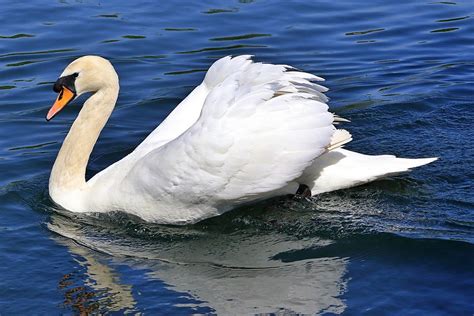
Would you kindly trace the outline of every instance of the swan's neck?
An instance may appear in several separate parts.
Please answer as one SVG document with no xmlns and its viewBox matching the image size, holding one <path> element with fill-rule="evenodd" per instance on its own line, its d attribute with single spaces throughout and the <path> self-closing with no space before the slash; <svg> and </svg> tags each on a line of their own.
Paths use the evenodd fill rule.
<svg viewBox="0 0 474 316">
<path fill-rule="evenodd" d="M 101 89 L 92 95 L 84 104 L 77 118 L 74 122 L 62 145 L 54 164 L 51 174 L 49 184 L 50 195 L 54 198 L 55 195 L 65 192 L 76 190 L 80 190 L 86 187 L 85 175 L 88 162 L 91 153 L 100 133 L 111 114 L 116 102 L 119 88 L 118 84 L 115 86 L 111 86 Z"/>
</svg>

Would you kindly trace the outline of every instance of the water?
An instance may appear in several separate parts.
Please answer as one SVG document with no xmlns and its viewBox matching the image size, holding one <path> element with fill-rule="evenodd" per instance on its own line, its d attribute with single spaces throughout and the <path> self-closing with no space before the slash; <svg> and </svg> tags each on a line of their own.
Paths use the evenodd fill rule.
<svg viewBox="0 0 474 316">
<path fill-rule="evenodd" d="M 474 244 L 473 153 L 474 9 L 473 1 L 372 2 L 353 4 L 349 1 L 293 2 L 252 1 L 174 2 L 131 1 L 127 4 L 93 1 L 0 1 L 0 64 L 0 314 L 77 314 L 81 313 L 210 314 L 290 313 L 400 315 L 471 315 L 474 311 Z M 54 99 L 52 84 L 68 63 L 80 55 L 97 54 L 110 58 L 121 77 L 121 92 L 118 104 L 93 153 L 88 170 L 89 177 L 130 152 L 203 77 L 205 69 L 220 56 L 253 53 L 259 61 L 290 64 L 327 79 L 331 110 L 353 121 L 345 126 L 355 138 L 346 148 L 367 153 L 390 153 L 408 157 L 442 157 L 439 161 L 404 175 L 302 201 L 280 198 L 235 211 L 192 226 L 181 227 L 150 225 L 117 213 L 109 216 L 79 216 L 55 209 L 47 194 L 48 175 L 57 151 L 78 110 L 77 101 L 48 124 L 43 120 Z"/>
</svg>

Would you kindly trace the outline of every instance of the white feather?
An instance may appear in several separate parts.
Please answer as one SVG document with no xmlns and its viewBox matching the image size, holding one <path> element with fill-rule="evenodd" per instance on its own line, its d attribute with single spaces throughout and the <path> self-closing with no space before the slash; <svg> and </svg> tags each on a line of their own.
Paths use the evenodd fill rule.
<svg viewBox="0 0 474 316">
<path fill-rule="evenodd" d="M 238 205 L 272 196 L 279 192 L 302 173 L 315 159 L 325 151 L 335 130 L 332 124 L 333 116 L 318 96 L 307 91 L 302 93 L 291 81 L 295 78 L 311 86 L 301 73 L 287 72 L 284 66 L 253 63 L 244 56 L 232 59 L 227 57 L 218 61 L 210 68 L 203 83 L 209 91 L 204 101 L 200 115 L 196 122 L 183 133 L 171 141 L 151 150 L 150 145 L 162 142 L 163 129 L 145 141 L 137 150 L 136 158 L 130 168 L 120 167 L 120 173 L 127 171 L 120 184 L 113 186 L 117 193 L 113 198 L 121 205 L 127 204 L 126 209 L 139 209 L 141 218 L 163 222 L 187 222 L 197 220 L 220 213 Z M 276 94 L 280 89 L 294 90 L 282 95 Z M 175 130 L 170 123 L 171 131 L 165 131 L 168 136 Z M 289 193 L 294 193 L 293 184 Z M 197 105 L 184 103 L 188 107 Z M 181 111 L 182 104 L 176 110 Z M 99 176 L 94 183 L 100 181 Z"/>
<path fill-rule="evenodd" d="M 374 156 L 362 154 L 339 148 L 328 152 L 320 157 L 309 167 L 305 171 L 302 177 L 297 180 L 309 186 L 313 195 L 351 187 L 370 182 L 381 178 L 398 174 L 409 171 L 413 168 L 428 164 L 438 159 L 436 158 L 422 158 L 416 159 L 398 158 L 392 155 L 382 155 Z"/>
<path fill-rule="evenodd" d="M 55 202 L 72 211 L 81 212 L 104 212 L 119 210 L 137 215 L 148 221 L 177 224 L 191 223 L 220 214 L 239 205 L 283 194 L 294 194 L 300 184 L 306 184 L 316 194 L 357 185 L 428 163 L 435 159 L 400 159 L 393 156 L 368 156 L 340 149 L 353 138 L 347 130 L 336 130 L 333 123 L 348 121 L 328 112 L 326 88 L 313 82 L 324 79 L 284 65 L 275 65 L 252 62 L 249 55 L 233 57 L 225 57 L 215 62 L 207 72 L 204 79 L 144 141 L 130 154 L 96 175 L 86 183 L 83 179 L 88 157 L 98 135 L 113 107 L 118 91 L 118 79 L 110 63 L 99 57 L 87 56 L 74 61 L 65 71 L 80 72 L 85 92 L 88 84 L 103 84 L 106 88 L 95 93 L 86 103 L 66 139 L 53 169 L 50 185 L 50 194 Z M 103 68 L 87 79 L 87 71 L 81 71 L 93 67 Z M 99 77 L 96 73 L 106 74 L 115 81 L 112 89 L 108 79 Z M 108 113 L 98 117 L 98 109 L 104 109 Z M 71 169 L 70 161 L 74 162 L 75 169 Z M 82 141 L 84 149 L 76 145 Z"/>
</svg>

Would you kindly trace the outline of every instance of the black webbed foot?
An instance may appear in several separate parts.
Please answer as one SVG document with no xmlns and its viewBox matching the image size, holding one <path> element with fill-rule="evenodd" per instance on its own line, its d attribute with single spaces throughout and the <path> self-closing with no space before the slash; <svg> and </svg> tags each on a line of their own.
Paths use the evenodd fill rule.
<svg viewBox="0 0 474 316">
<path fill-rule="evenodd" d="M 311 191 L 308 186 L 304 184 L 300 184 L 293 198 L 297 200 L 300 200 L 304 198 L 310 198 L 311 196 Z"/>
</svg>

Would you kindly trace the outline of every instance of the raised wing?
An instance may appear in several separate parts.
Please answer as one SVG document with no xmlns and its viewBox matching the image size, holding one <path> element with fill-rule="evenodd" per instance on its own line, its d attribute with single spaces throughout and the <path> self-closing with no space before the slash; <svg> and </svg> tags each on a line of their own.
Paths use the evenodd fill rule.
<svg viewBox="0 0 474 316">
<path fill-rule="evenodd" d="M 214 63 L 207 72 L 204 81 L 193 90 L 169 115 L 135 150 L 138 156 L 143 155 L 153 150 L 174 139 L 183 133 L 196 122 L 200 115 L 202 108 L 207 96 L 214 88 L 228 77 L 237 72 L 241 69 L 247 67 L 251 62 L 248 55 L 243 55 L 234 58 L 226 57 L 219 60 Z"/>
<path fill-rule="evenodd" d="M 272 192 L 281 189 L 300 176 L 305 168 L 329 147 L 335 130 L 333 114 L 328 112 L 327 100 L 323 93 L 328 89 L 313 82 L 323 80 L 313 75 L 295 70 L 289 66 L 253 63 L 247 55 L 234 58 L 226 57 L 216 61 L 209 70 L 203 83 L 208 91 L 199 117 L 185 132 L 158 148 L 152 150 L 138 160 L 125 177 L 122 184 L 128 191 L 135 190 L 149 198 L 176 204 L 177 199 L 184 205 L 211 204 L 218 208 L 220 203 L 228 205 L 229 200 L 238 203 L 247 202 L 267 196 Z"/>
</svg>

